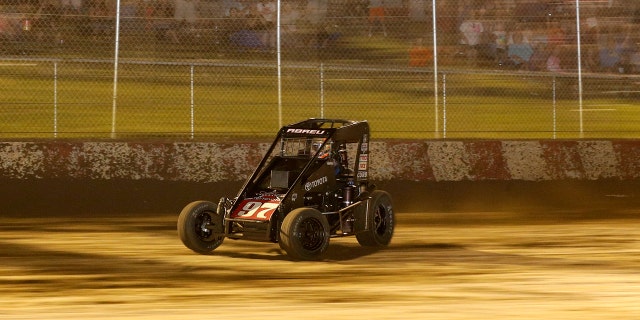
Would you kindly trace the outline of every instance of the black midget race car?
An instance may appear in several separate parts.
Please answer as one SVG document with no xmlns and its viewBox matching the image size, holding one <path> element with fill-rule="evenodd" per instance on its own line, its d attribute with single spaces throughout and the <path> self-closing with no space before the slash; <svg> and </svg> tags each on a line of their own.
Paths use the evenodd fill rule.
<svg viewBox="0 0 640 320">
<path fill-rule="evenodd" d="M 328 248 L 330 238 L 355 235 L 360 245 L 379 247 L 388 245 L 393 235 L 395 220 L 391 196 L 386 192 L 376 189 L 369 181 L 369 124 L 365 121 L 355 121 L 324 119 L 310 119 L 282 127 L 265 156 L 235 198 L 221 198 L 217 205 L 208 201 L 196 201 L 189 204 L 180 213 L 177 225 L 180 238 L 186 247 L 198 253 L 208 254 L 222 244 L 225 238 L 276 242 L 294 260 L 318 260 Z"/>
</svg>

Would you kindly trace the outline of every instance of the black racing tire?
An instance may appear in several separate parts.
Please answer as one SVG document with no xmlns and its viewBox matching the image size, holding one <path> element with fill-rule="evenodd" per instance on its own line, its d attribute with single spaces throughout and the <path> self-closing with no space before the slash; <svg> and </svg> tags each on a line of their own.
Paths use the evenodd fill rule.
<svg viewBox="0 0 640 320">
<path fill-rule="evenodd" d="M 330 228 L 327 220 L 318 210 L 311 208 L 299 208 L 290 212 L 284 219 L 281 226 L 280 231 L 279 245 L 287 254 L 292 260 L 319 260 L 328 247 L 330 236 Z"/>
<path fill-rule="evenodd" d="M 179 216 L 177 224 L 177 229 L 180 239 L 186 247 L 197 253 L 204 254 L 208 254 L 214 250 L 223 243 L 225 237 L 223 221 L 224 219 L 223 212 L 220 212 L 217 205 L 211 202 L 205 201 L 195 201 L 184 207 Z"/>
<path fill-rule="evenodd" d="M 367 224 L 367 230 L 364 230 L 356 234 L 357 241 L 361 246 L 374 247 L 383 247 L 389 245 L 393 235 L 395 224 L 395 216 L 391 197 L 387 192 L 380 190 L 376 190 L 371 193 L 370 205 L 369 209 L 366 213 Z"/>
</svg>

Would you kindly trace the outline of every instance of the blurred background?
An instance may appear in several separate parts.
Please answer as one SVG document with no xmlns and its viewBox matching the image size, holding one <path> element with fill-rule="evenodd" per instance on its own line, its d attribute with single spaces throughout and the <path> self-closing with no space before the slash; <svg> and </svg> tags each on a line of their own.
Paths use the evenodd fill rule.
<svg viewBox="0 0 640 320">
<path fill-rule="evenodd" d="M 637 124 L 640 90 L 640 2 L 629 0 L 217 0 L 1 0 L 0 11 L 0 136 L 7 138 L 54 138 L 177 137 L 189 138 L 270 136 L 282 125 L 310 117 L 369 119 L 377 138 L 634 138 L 640 130 Z"/>
</svg>

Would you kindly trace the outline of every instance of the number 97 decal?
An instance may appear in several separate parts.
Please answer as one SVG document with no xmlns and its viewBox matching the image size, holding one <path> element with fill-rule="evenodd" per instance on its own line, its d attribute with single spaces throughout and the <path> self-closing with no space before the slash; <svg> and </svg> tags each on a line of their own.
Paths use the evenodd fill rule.
<svg viewBox="0 0 640 320">
<path fill-rule="evenodd" d="M 241 204 L 239 208 L 230 216 L 233 218 L 238 218 L 256 220 L 269 220 L 277 208 L 280 202 L 272 200 L 267 201 L 251 200 L 244 200 Z"/>
</svg>

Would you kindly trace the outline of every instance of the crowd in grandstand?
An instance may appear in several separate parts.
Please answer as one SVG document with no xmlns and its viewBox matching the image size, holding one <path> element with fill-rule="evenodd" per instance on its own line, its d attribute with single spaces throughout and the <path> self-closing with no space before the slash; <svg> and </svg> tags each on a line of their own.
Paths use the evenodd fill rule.
<svg viewBox="0 0 640 320">
<path fill-rule="evenodd" d="M 440 35 L 439 42 L 453 49 L 450 55 L 463 58 L 471 65 L 485 64 L 510 68 L 559 72 L 576 69 L 577 35 L 575 0 L 453 0 L 449 1 L 437 1 L 437 28 Z M 430 34 L 431 0 L 282 0 L 280 17 L 282 46 L 290 48 L 329 47 L 342 36 L 339 26 L 345 18 L 357 16 L 364 37 L 410 37 L 412 55 L 423 52 L 410 63 L 415 66 L 427 65 Z M 155 40 L 178 44 L 194 30 L 220 33 L 223 41 L 236 50 L 272 50 L 276 44 L 276 0 L 122 0 L 120 10 L 123 22 L 129 24 L 128 32 L 142 32 L 153 35 Z M 116 9 L 114 0 L 15 0 L 5 1 L 0 12 L 0 41 L 19 40 L 28 35 L 35 41 L 63 42 L 70 28 L 88 38 L 99 39 L 112 36 Z M 581 0 L 584 9 L 581 14 L 580 37 L 583 66 L 591 71 L 622 72 L 640 72 L 640 23 L 638 15 L 640 2 L 632 0 Z M 392 34 L 389 29 L 389 18 L 402 25 Z"/>
<path fill-rule="evenodd" d="M 520 2 L 497 0 L 482 1 L 464 0 L 459 3 L 456 17 L 458 24 L 460 50 L 458 54 L 467 58 L 470 63 L 487 60 L 500 66 L 530 70 L 545 70 L 559 72 L 577 68 L 577 45 L 580 40 L 583 65 L 590 71 L 618 72 L 623 73 L 638 72 L 640 65 L 640 49 L 638 45 L 640 38 L 637 11 L 632 10 L 634 6 L 623 6 L 614 0 L 598 1 L 584 7 L 581 13 L 580 26 L 576 24 L 575 1 L 524 1 Z"/>
</svg>

